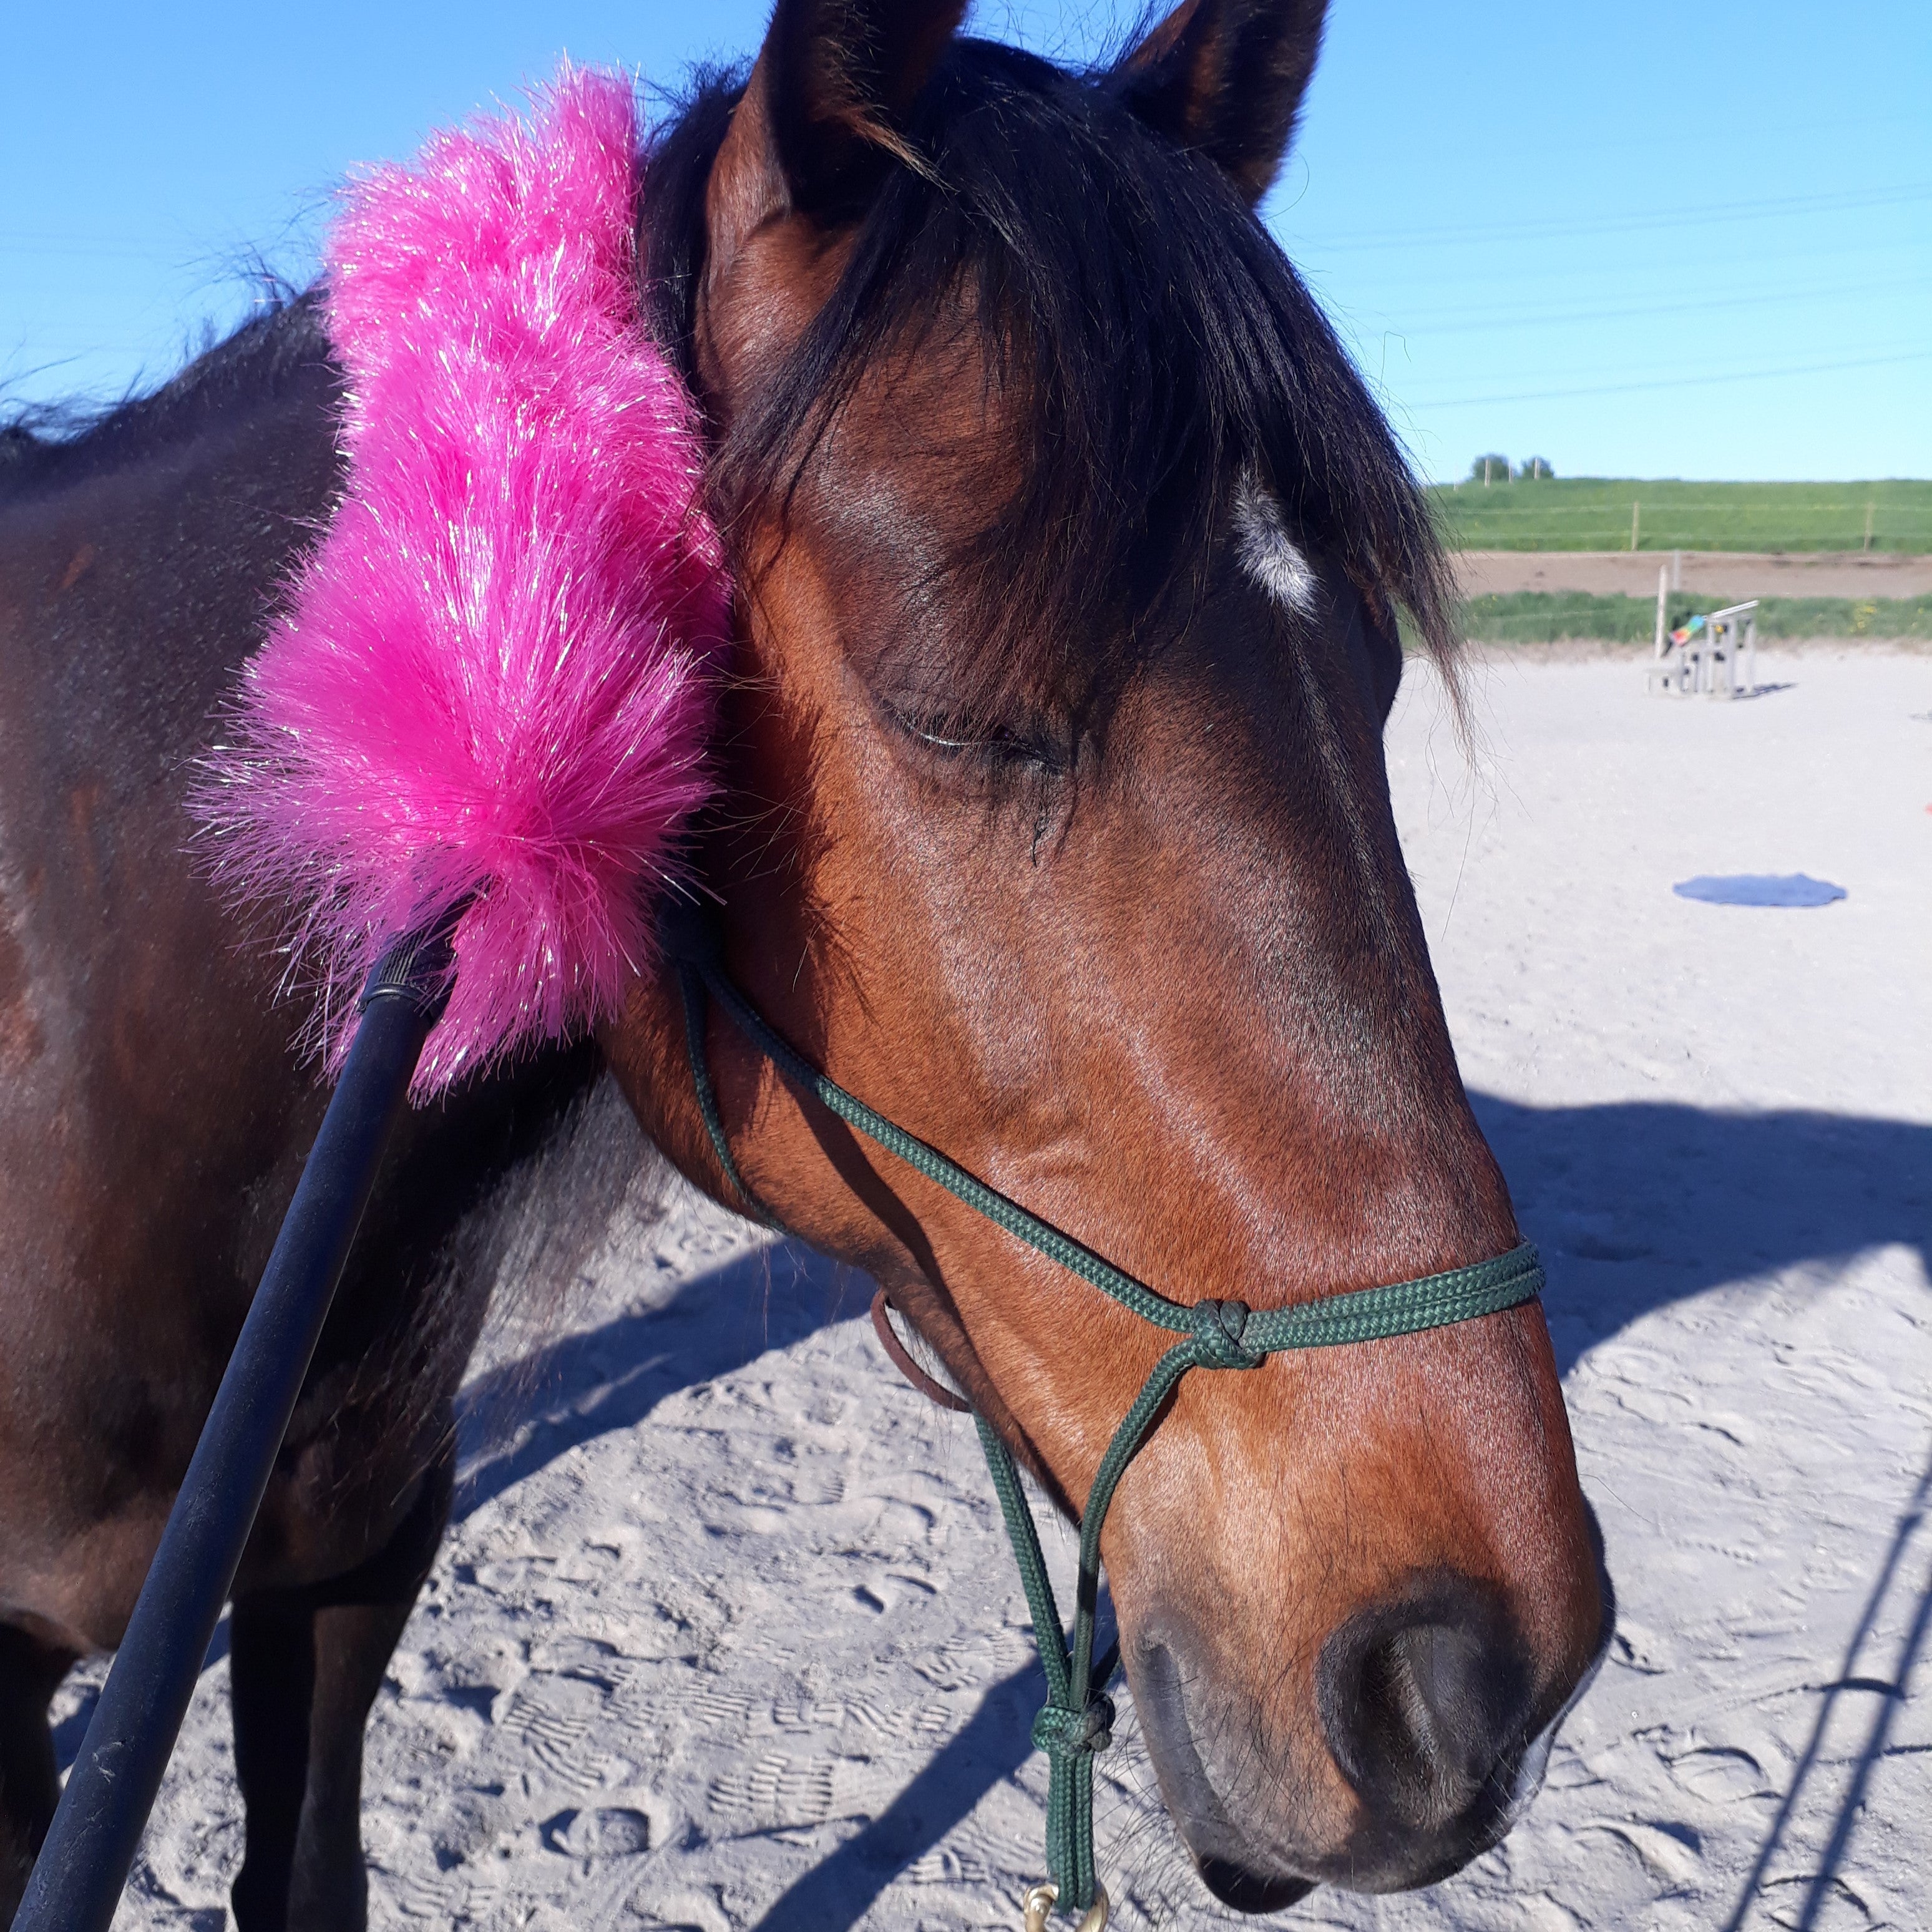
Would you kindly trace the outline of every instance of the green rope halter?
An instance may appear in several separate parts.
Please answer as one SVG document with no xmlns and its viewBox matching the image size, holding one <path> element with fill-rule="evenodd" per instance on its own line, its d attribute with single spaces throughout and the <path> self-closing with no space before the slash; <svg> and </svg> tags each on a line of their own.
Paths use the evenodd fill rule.
<svg viewBox="0 0 1932 1932">
<path fill-rule="evenodd" d="M 1254 1311 L 1238 1300 L 1176 1303 L 1152 1290 L 877 1112 L 809 1064 L 761 1017 L 724 970 L 715 929 L 702 919 L 666 921 L 666 948 L 678 970 L 688 1049 L 698 1106 L 714 1151 L 730 1183 L 758 1220 L 780 1226 L 749 1192 L 732 1155 L 709 1073 L 705 1034 L 706 992 L 792 1084 L 998 1226 L 1103 1292 L 1143 1319 L 1183 1338 L 1161 1356 L 1114 1433 L 1100 1463 L 1081 1519 L 1076 1612 L 1070 1645 L 1043 1558 L 1036 1528 L 1012 1454 L 983 1417 L 974 1417 L 1019 1570 L 1049 1690 L 1031 1735 L 1049 1760 L 1047 1864 L 1058 1910 L 1087 1913 L 1100 1897 L 1093 1849 L 1093 1759 L 1110 1742 L 1114 1707 L 1104 1693 L 1118 1663 L 1117 1646 L 1096 1663 L 1093 1656 L 1102 1524 L 1121 1477 L 1149 1436 L 1166 1397 L 1192 1369 L 1256 1369 L 1275 1352 L 1359 1342 L 1418 1333 L 1509 1309 L 1538 1294 L 1544 1277 L 1534 1247 L 1527 1242 L 1492 1260 L 1403 1282 L 1336 1294 L 1288 1308 Z"/>
</svg>

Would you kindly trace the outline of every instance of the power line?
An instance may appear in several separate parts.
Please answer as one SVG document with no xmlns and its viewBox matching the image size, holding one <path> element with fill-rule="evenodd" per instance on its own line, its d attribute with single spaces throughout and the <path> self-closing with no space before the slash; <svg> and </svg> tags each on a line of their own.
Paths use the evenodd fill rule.
<svg viewBox="0 0 1932 1932">
<path fill-rule="evenodd" d="M 1828 214 L 1932 200 L 1932 184 L 1917 183 L 1880 188 L 1705 204 L 1664 213 L 1628 213 L 1584 219 L 1548 218 L 1451 228 L 1438 226 L 1360 232 L 1324 238 L 1318 230 L 1296 232 L 1296 239 L 1303 248 L 1348 252 L 1405 247 L 1458 244 L 1489 239 L 1518 239 L 1640 232 L 1732 220 Z M 171 257 L 179 251 L 171 244 L 150 241 L 87 241 L 58 230 L 0 230 L 0 250 L 50 256 L 147 259 Z M 1286 226 L 1284 209 L 1273 214 L 1272 224 Z"/>
<path fill-rule="evenodd" d="M 1645 390 L 1690 387 L 1899 364 L 1932 359 L 1932 350 L 1920 350 L 1904 353 L 1838 362 L 1800 364 L 1684 377 L 1651 379 L 1606 385 L 1528 392 L 1438 399 L 1400 397 L 1412 409 L 1439 410 L 1632 392 Z"/>
<path fill-rule="evenodd" d="M 1380 265 L 1362 274 L 1352 265 L 1342 273 L 1311 272 L 1304 263 L 1296 264 L 1308 285 L 1328 308 L 1346 314 L 1364 308 L 1391 310 L 1418 300 L 1450 298 L 1461 290 L 1483 290 L 1493 298 L 1499 284 L 1562 298 L 1564 292 L 1576 289 L 1570 300 L 1585 299 L 1610 286 L 1640 289 L 1666 275 L 1706 284 L 1726 279 L 1748 279 L 1762 284 L 1779 274 L 1828 275 L 1840 266 L 1880 258 L 1895 266 L 1902 252 L 1898 240 L 1846 248 L 1794 250 L 1784 256 L 1759 252 L 1735 256 L 1700 252 L 1691 272 L 1677 262 L 1608 268 L 1600 260 L 1586 264 L 1544 264 L 1501 274 L 1495 267 L 1472 267 L 1462 272 L 1425 272 L 1412 274 Z M 1378 301 L 1374 291 L 1388 292 Z"/>
<path fill-rule="evenodd" d="M 1456 389 L 1484 380 L 1540 380 L 1553 382 L 1596 379 L 1630 382 L 1731 374 L 1750 359 L 1750 352 L 1730 351 L 1707 358 L 1607 364 L 1593 356 L 1582 367 L 1536 368 L 1514 365 L 1497 371 L 1492 378 L 1481 369 L 1435 379 L 1418 375 L 1415 380 L 1424 388 Z M 1918 352 L 1928 346 L 1922 332 L 1889 341 L 1869 339 L 1862 343 L 1828 335 L 1808 350 L 1801 340 L 1782 344 L 1789 356 L 1843 358 L 1848 356 L 1870 358 Z"/>
<path fill-rule="evenodd" d="M 1781 308 L 1821 301 L 1863 302 L 1872 297 L 1932 287 L 1932 278 L 1914 277 L 1886 282 L 1840 284 L 1806 290 L 1688 302 L 1629 304 L 1591 309 L 1527 310 L 1515 307 L 1448 311 L 1445 316 L 1424 317 L 1402 325 L 1373 327 L 1344 312 L 1340 320 L 1363 336 L 1442 335 L 1475 332 L 1498 328 L 1540 326 L 1559 323 L 1630 319 L 1753 308 Z"/>
<path fill-rule="evenodd" d="M 1432 227 L 1402 230 L 1372 231 L 1324 238 L 1318 232 L 1298 237 L 1304 245 L 1320 251 L 1346 252 L 1420 246 L 1456 245 L 1487 240 L 1519 240 L 1650 231 L 1745 220 L 1823 214 L 1932 200 L 1932 185 L 1910 183 L 1882 189 L 1711 204 L 1664 213 L 1626 214 L 1584 220 L 1541 218 L 1525 221 L 1454 228 Z"/>
</svg>

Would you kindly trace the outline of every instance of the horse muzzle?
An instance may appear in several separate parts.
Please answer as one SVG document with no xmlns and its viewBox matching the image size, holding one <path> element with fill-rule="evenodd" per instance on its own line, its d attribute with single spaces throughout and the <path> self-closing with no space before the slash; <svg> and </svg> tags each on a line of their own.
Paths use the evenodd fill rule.
<svg viewBox="0 0 1932 1932">
<path fill-rule="evenodd" d="M 1582 1673 L 1551 1685 L 1492 1589 L 1454 1571 L 1436 1571 L 1349 1616 L 1323 1641 L 1312 1674 L 1313 1723 L 1285 1724 L 1280 1742 L 1258 1706 L 1238 1706 L 1241 1694 L 1184 1619 L 1155 1616 L 1130 1652 L 1136 1707 L 1168 1808 L 1205 1887 L 1226 1905 L 1252 1913 L 1280 1910 L 1325 1882 L 1353 1892 L 1392 1892 L 1444 1880 L 1501 1841 L 1539 1790 L 1556 1732 L 1594 1677 L 1614 1624 L 1606 1578 L 1601 1636 Z"/>
</svg>

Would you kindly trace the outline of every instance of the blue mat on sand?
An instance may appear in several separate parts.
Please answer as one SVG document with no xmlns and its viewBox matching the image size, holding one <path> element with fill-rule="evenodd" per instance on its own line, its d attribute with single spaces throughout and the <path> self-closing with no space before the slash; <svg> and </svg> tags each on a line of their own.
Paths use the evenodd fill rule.
<svg viewBox="0 0 1932 1932">
<path fill-rule="evenodd" d="M 1701 876 L 1676 884 L 1672 890 L 1680 897 L 1714 904 L 1777 908 L 1808 908 L 1823 905 L 1848 897 L 1845 888 L 1801 874 L 1787 875 Z"/>
</svg>

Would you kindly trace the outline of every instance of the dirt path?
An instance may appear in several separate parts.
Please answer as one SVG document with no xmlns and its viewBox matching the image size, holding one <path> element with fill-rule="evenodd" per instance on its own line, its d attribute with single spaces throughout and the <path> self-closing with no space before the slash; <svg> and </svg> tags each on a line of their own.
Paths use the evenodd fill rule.
<svg viewBox="0 0 1932 1932">
<path fill-rule="evenodd" d="M 1772 554 L 1691 551 L 1585 552 L 1467 550 L 1455 556 L 1456 573 L 1466 597 L 1534 591 L 1570 591 L 1654 597 L 1659 569 L 1676 567 L 1681 588 L 1742 598 L 1769 596 L 1902 598 L 1932 595 L 1932 556 L 1892 553 Z"/>
</svg>

